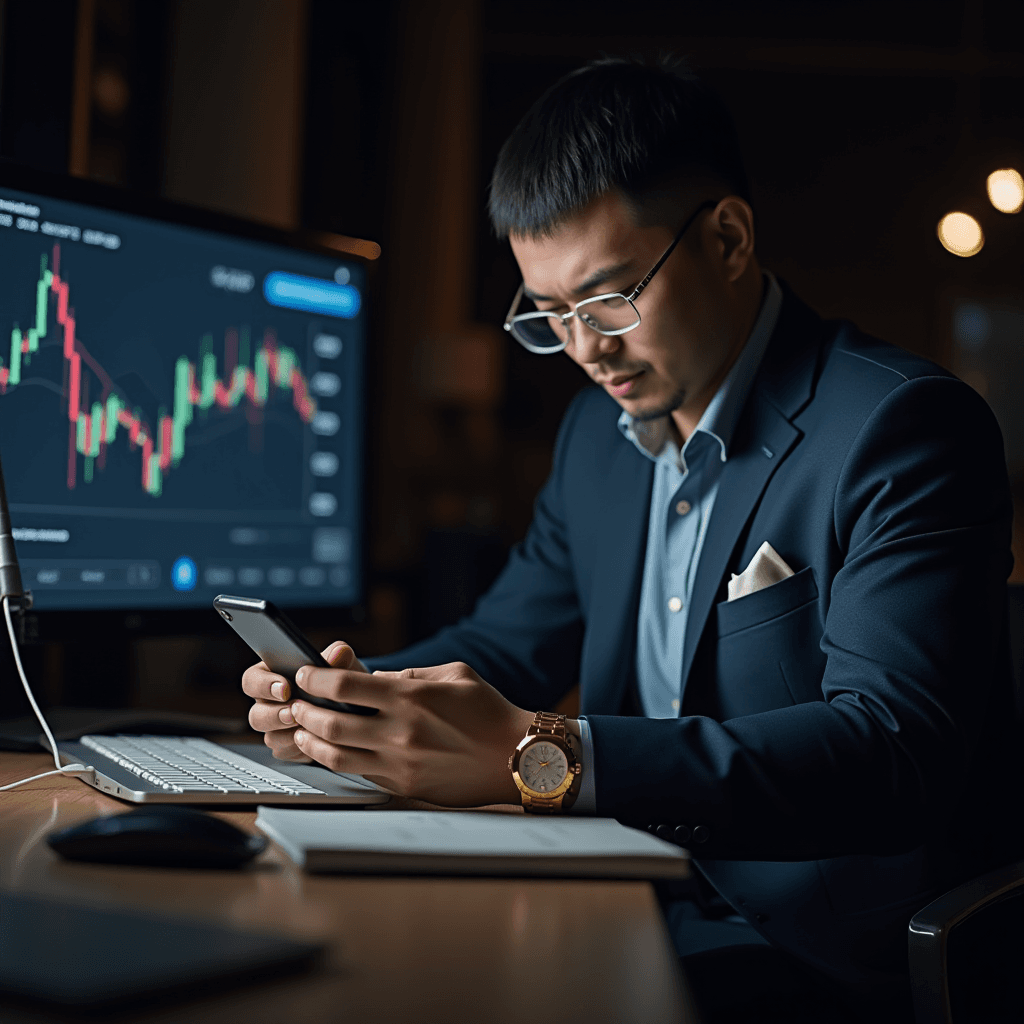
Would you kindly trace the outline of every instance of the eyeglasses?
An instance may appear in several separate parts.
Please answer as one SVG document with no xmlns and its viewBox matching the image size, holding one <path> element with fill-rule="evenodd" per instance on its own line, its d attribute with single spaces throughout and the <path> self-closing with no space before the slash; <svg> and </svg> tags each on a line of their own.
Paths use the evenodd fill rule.
<svg viewBox="0 0 1024 1024">
<path fill-rule="evenodd" d="M 539 354 L 552 354 L 564 350 L 571 337 L 570 321 L 576 316 L 591 329 L 605 336 L 618 336 L 634 329 L 641 323 L 641 316 L 634 303 L 672 253 L 689 228 L 703 211 L 714 208 L 718 203 L 705 200 L 697 207 L 678 232 L 672 242 L 651 270 L 629 294 L 610 293 L 594 296 L 581 301 L 565 314 L 534 309 L 518 313 L 519 305 L 532 302 L 525 294 L 525 283 L 521 283 L 507 315 L 503 327 L 522 345 L 531 352 Z"/>
</svg>

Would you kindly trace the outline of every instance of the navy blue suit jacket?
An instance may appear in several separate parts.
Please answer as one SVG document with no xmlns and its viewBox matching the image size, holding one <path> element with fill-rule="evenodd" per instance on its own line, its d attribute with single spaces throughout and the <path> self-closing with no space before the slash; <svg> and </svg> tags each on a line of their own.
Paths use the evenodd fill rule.
<svg viewBox="0 0 1024 1024">
<path fill-rule="evenodd" d="M 945 888 L 1016 852 L 1005 805 L 998 800 L 1016 769 L 1005 594 L 1010 558 L 1011 503 L 1000 432 L 987 406 L 972 389 L 936 365 L 859 333 L 849 322 L 824 322 L 787 290 L 780 318 L 735 432 L 697 571 L 686 633 L 681 717 L 654 721 L 631 713 L 637 619 L 653 467 L 617 430 L 618 406 L 600 390 L 588 389 L 573 402 L 560 429 L 552 472 L 537 501 L 534 521 L 500 577 L 469 618 L 404 652 L 372 662 L 381 669 L 465 661 L 520 707 L 549 708 L 576 683 L 593 734 L 598 813 L 636 825 L 703 825 L 706 840 L 689 848 L 712 884 L 769 940 L 838 979 L 868 992 L 905 968 L 908 917 Z M 780 583 L 727 604 L 727 583 L 767 540 L 796 573 Z"/>
</svg>

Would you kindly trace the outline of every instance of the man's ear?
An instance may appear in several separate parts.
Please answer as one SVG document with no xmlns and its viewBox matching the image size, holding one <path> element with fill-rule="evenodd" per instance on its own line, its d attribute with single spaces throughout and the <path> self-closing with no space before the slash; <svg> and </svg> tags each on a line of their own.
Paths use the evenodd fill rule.
<svg viewBox="0 0 1024 1024">
<path fill-rule="evenodd" d="M 748 203 L 739 196 L 731 195 L 721 200 L 706 220 L 704 230 L 706 234 L 705 241 L 710 251 L 720 261 L 727 281 L 731 283 L 742 277 L 754 255 L 755 236 L 753 211 Z"/>
</svg>

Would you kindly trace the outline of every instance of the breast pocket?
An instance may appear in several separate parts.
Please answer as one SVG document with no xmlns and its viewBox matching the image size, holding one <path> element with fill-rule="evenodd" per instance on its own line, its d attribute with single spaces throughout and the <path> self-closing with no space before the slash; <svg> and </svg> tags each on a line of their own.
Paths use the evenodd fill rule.
<svg viewBox="0 0 1024 1024">
<path fill-rule="evenodd" d="M 716 667 L 718 710 L 722 720 L 754 714 L 815 700 L 823 700 L 820 684 L 825 665 L 825 657 L 820 648 L 822 629 L 818 605 L 818 591 L 812 569 L 808 567 L 778 583 L 731 602 L 722 602 L 716 606 L 718 640 Z"/>
</svg>

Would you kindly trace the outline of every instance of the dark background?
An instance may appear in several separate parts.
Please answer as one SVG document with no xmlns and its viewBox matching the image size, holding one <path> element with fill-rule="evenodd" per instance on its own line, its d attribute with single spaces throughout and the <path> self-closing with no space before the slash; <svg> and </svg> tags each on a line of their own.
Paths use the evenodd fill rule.
<svg viewBox="0 0 1024 1024">
<path fill-rule="evenodd" d="M 509 342 L 499 327 L 519 278 L 507 245 L 492 238 L 484 213 L 487 180 L 500 144 L 533 100 L 564 72 L 602 54 L 682 54 L 720 89 L 737 121 L 752 183 L 761 259 L 823 315 L 850 318 L 862 328 L 953 368 L 988 398 L 1003 424 L 1019 510 L 1024 508 L 1024 214 L 1000 214 L 986 200 L 985 177 L 997 167 L 1024 168 L 1024 5 L 1018 0 L 903 0 L 658 2 L 442 0 L 0 0 L 0 157 L 287 227 L 301 226 L 379 241 L 383 251 L 374 275 L 369 474 L 370 573 L 365 605 L 344 633 L 363 654 L 392 649 L 466 613 L 528 524 L 533 498 L 548 472 L 556 424 L 585 377 L 568 359 L 534 357 Z M 209 635 L 134 637 L 120 688 L 83 693 L 80 649 L 54 642 L 37 645 L 32 661 L 49 698 L 87 704 L 129 698 L 150 706 L 237 711 L 237 674 L 247 655 L 213 623 Z M 936 222 L 950 210 L 967 210 L 982 223 L 987 244 L 969 260 L 947 253 L 936 240 Z M 980 308 L 995 326 L 981 345 L 955 329 L 964 307 Z M 1024 515 L 1017 515 L 1015 579 L 1024 580 Z M 337 631 L 312 618 L 303 624 L 325 643 Z"/>
</svg>

